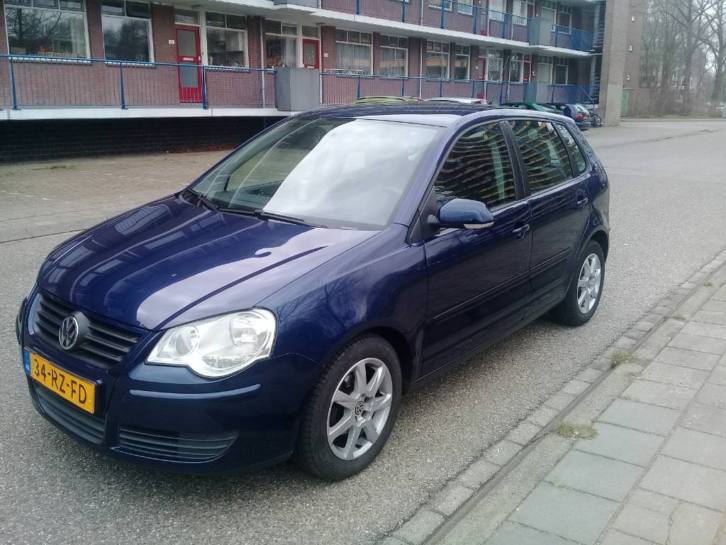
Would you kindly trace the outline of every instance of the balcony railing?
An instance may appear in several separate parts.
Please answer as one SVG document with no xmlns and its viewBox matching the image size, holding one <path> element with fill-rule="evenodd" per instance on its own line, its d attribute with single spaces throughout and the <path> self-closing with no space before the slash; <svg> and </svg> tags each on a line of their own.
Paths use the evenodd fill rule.
<svg viewBox="0 0 726 545">
<path fill-rule="evenodd" d="M 75 59 L 0 55 L 0 109 L 117 108 L 122 110 L 148 108 L 188 108 L 192 109 L 227 108 L 275 108 L 275 71 L 269 70 L 168 63 L 135 63 L 90 59 Z M 348 104 L 363 96 L 408 96 L 426 99 L 436 97 L 478 97 L 494 104 L 510 101 L 570 102 L 589 102 L 589 96 L 583 87 L 572 85 L 554 85 L 478 80 L 435 79 L 423 77 L 399 77 L 331 72 L 322 72 L 320 76 L 320 101 L 323 106 Z M 180 86 L 180 81 L 194 81 L 196 77 L 197 87 Z"/>
<path fill-rule="evenodd" d="M 533 18 L 492 10 L 473 4 L 473 0 L 425 0 L 422 4 L 416 1 L 392 0 L 319 0 L 322 8 L 410 23 L 450 30 L 454 30 L 522 42 L 587 51 L 592 49 L 593 33 L 586 30 L 555 25 L 552 21 L 541 23 L 539 18 Z M 542 33 L 539 27 L 545 27 L 549 30 Z"/>
<path fill-rule="evenodd" d="M 125 109 L 136 107 L 185 107 L 206 109 L 216 107 L 255 108 L 273 108 L 275 103 L 274 90 L 274 70 L 156 62 L 124 62 L 96 59 L 9 55 L 0 55 L 0 108 L 9 109 L 75 107 L 114 107 Z"/>
</svg>

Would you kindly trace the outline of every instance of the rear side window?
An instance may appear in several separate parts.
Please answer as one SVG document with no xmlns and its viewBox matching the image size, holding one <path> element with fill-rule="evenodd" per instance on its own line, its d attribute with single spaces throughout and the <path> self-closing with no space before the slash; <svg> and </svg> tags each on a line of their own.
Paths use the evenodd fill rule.
<svg viewBox="0 0 726 545">
<path fill-rule="evenodd" d="M 470 129 L 461 136 L 451 150 L 439 173 L 435 186 L 437 200 L 439 205 L 454 198 L 461 198 L 481 201 L 491 208 L 516 200 L 516 193 L 512 163 L 508 153 L 505 138 L 499 125 L 494 122 Z"/>
<path fill-rule="evenodd" d="M 549 122 L 534 120 L 515 120 L 510 122 L 526 169 L 529 188 L 531 193 L 536 193 L 572 178 L 572 171 L 567 150 L 553 125 Z"/>
<path fill-rule="evenodd" d="M 574 138 L 568 129 L 562 125 L 557 125 L 557 128 L 573 160 L 573 166 L 575 170 L 574 175 L 578 176 L 586 171 L 587 167 L 587 163 L 582 151 Z"/>
</svg>

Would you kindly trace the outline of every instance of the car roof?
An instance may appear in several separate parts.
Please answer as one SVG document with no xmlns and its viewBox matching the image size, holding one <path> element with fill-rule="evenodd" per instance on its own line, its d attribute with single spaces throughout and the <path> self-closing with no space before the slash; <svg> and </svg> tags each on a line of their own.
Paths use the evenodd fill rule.
<svg viewBox="0 0 726 545">
<path fill-rule="evenodd" d="M 464 104 L 440 102 L 423 102 L 418 104 L 358 105 L 342 106 L 325 108 L 299 114 L 301 116 L 336 118 L 362 118 L 413 123 L 417 124 L 447 127 L 458 124 L 469 118 L 478 118 L 516 116 L 549 117 L 560 120 L 562 116 L 542 112 L 512 109 L 505 106 L 495 106 L 480 104 Z"/>
</svg>

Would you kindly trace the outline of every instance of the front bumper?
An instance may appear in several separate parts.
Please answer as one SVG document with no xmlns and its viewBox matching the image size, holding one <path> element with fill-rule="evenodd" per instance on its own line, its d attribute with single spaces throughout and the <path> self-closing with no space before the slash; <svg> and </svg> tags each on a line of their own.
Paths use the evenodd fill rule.
<svg viewBox="0 0 726 545">
<path fill-rule="evenodd" d="M 67 357 L 60 362 L 58 355 L 45 352 L 38 346 L 26 345 L 26 350 L 37 352 L 68 371 L 95 381 L 98 387 L 98 410 L 93 415 L 81 410 L 27 376 L 28 386 L 34 406 L 49 421 L 82 443 L 112 456 L 173 471 L 200 473 L 229 471 L 262 466 L 282 461 L 291 455 L 297 435 L 301 407 L 316 368 L 311 361 L 297 356 L 275 358 L 253 366 L 248 381 L 243 376 L 246 372 L 216 383 L 217 388 L 210 388 L 209 382 L 179 385 L 179 373 L 192 373 L 182 368 L 155 368 L 142 364 L 132 369 L 159 377 L 176 375 L 177 381 L 153 383 L 132 378 L 140 373 L 132 372 L 114 377 L 91 376 L 80 374 Z M 266 380 L 255 380 L 269 374 Z"/>
</svg>

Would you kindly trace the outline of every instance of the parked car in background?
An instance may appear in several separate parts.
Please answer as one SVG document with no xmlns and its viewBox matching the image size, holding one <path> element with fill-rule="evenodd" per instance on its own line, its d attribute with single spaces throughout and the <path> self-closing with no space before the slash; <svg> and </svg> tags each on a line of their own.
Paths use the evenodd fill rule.
<svg viewBox="0 0 726 545">
<path fill-rule="evenodd" d="M 365 96 L 367 97 L 362 97 L 353 102 L 354 105 L 362 105 L 397 104 L 411 104 L 420 102 L 420 98 L 409 96 Z"/>
<path fill-rule="evenodd" d="M 182 191 L 117 216 L 66 241 L 53 250 L 41 267 L 35 285 L 22 305 L 15 325 L 30 396 L 40 414 L 83 443 L 115 456 L 163 468 L 199 472 L 258 466 L 293 458 L 304 469 L 324 479 L 342 479 L 363 470 L 378 455 L 392 431 L 403 393 L 548 312 L 561 322 L 575 327 L 590 321 L 601 300 L 609 242 L 609 190 L 605 169 L 572 121 L 560 115 L 444 104 L 331 108 L 295 116 L 273 126 L 231 153 Z"/>
<path fill-rule="evenodd" d="M 578 104 L 552 103 L 547 103 L 546 106 L 568 117 L 572 118 L 581 130 L 587 130 L 592 126 L 590 113 L 584 105 Z"/>
<path fill-rule="evenodd" d="M 558 113 L 555 109 L 538 103 L 532 102 L 510 102 L 501 103 L 501 106 L 510 108 L 530 110 L 535 111 L 549 113 Z"/>
<path fill-rule="evenodd" d="M 424 100 L 427 102 L 456 104 L 483 105 L 487 105 L 486 99 L 480 98 L 456 97 L 435 97 Z"/>
</svg>

